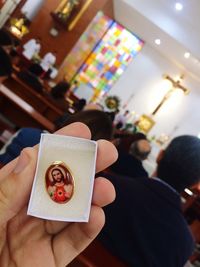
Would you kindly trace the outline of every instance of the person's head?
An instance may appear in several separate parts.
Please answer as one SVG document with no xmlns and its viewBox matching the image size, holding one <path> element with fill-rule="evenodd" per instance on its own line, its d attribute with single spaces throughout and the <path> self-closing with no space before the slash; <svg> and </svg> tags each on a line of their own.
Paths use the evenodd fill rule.
<svg viewBox="0 0 200 267">
<path fill-rule="evenodd" d="M 54 183 L 60 182 L 64 181 L 64 177 L 63 174 L 59 168 L 54 168 L 51 172 L 51 173 Z"/>
<path fill-rule="evenodd" d="M 69 89 L 70 88 L 70 84 L 68 82 L 64 81 L 63 81 L 61 82 L 60 82 L 53 87 L 51 91 L 51 94 L 55 99 L 64 98 L 66 93 Z"/>
<path fill-rule="evenodd" d="M 116 130 L 119 130 L 123 128 L 123 123 L 119 121 L 115 126 Z"/>
<path fill-rule="evenodd" d="M 83 98 L 81 99 L 77 102 L 74 104 L 75 109 L 78 111 L 79 111 L 83 110 L 85 106 L 87 103 L 86 99 Z"/>
<path fill-rule="evenodd" d="M 56 57 L 58 53 L 57 50 L 53 50 L 51 53 Z"/>
<path fill-rule="evenodd" d="M 148 156 L 151 151 L 151 147 L 149 141 L 147 140 L 139 140 L 134 142 L 133 142 L 130 147 L 129 153 L 136 158 L 142 161 L 143 160 L 147 159 Z"/>
<path fill-rule="evenodd" d="M 157 161 L 158 165 L 156 175 L 161 179 L 170 185 L 179 192 L 182 192 L 186 187 L 190 187 L 194 185 L 199 183 L 200 179 L 200 139 L 194 136 L 188 135 L 185 135 L 174 138 L 163 153 L 159 156 Z"/>
<path fill-rule="evenodd" d="M 84 110 L 86 111 L 81 111 L 72 115 L 65 121 L 64 125 L 67 125 L 74 122 L 81 122 L 87 125 L 89 128 L 91 132 L 92 136 L 92 140 L 97 140 L 102 139 L 111 140 L 112 138 L 113 131 L 112 122 L 108 115 L 103 111 L 97 110 Z"/>
<path fill-rule="evenodd" d="M 28 27 L 29 25 L 30 27 L 31 22 L 24 14 L 23 19 L 23 24 Z"/>
<path fill-rule="evenodd" d="M 35 38 L 37 44 L 40 44 L 41 42 L 42 41 L 40 37 L 39 36 Z"/>
<path fill-rule="evenodd" d="M 137 133 L 130 133 L 126 131 L 114 135 L 115 138 L 119 138 L 118 150 L 122 151 L 123 152 L 129 153 L 130 148 L 132 143 L 139 140 L 147 140 L 146 135 L 143 135 L 145 134 L 139 132 Z"/>
<path fill-rule="evenodd" d="M 11 48 L 14 44 L 12 39 L 8 33 L 2 29 L 0 29 L 0 46 L 6 48 Z"/>
<path fill-rule="evenodd" d="M 124 116 L 127 116 L 129 114 L 129 110 L 127 110 L 124 112 Z"/>
<path fill-rule="evenodd" d="M 88 103 L 90 104 L 86 104 L 83 109 L 84 110 L 103 110 L 103 107 L 98 103 Z"/>
</svg>

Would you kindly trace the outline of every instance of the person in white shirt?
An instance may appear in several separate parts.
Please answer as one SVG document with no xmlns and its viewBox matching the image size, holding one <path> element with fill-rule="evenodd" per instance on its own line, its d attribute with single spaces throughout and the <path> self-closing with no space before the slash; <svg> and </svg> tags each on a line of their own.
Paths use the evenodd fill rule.
<svg viewBox="0 0 200 267">
<path fill-rule="evenodd" d="M 35 54 L 38 54 L 40 52 L 41 46 L 39 42 L 39 39 L 32 39 L 30 40 L 26 43 L 23 45 L 23 49 L 24 49 L 22 53 L 24 57 L 28 59 L 29 60 L 31 60 Z"/>
<path fill-rule="evenodd" d="M 126 124 L 127 120 L 127 115 L 128 117 L 129 111 L 127 110 L 122 114 L 120 113 L 116 115 L 115 119 L 114 120 L 114 124 L 115 126 L 119 124 L 119 123 L 121 124 L 121 128 L 124 128 Z"/>
<path fill-rule="evenodd" d="M 46 73 L 49 69 L 50 68 L 55 64 L 56 60 L 55 52 L 54 54 L 50 52 L 48 52 L 43 58 L 40 64 L 40 65 Z"/>
</svg>

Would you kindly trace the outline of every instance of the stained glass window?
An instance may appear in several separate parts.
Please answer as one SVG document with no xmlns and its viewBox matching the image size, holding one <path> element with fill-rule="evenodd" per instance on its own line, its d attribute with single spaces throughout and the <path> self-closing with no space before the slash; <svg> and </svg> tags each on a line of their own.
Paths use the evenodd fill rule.
<svg viewBox="0 0 200 267">
<path fill-rule="evenodd" d="M 80 83 L 84 83 L 94 88 L 95 92 L 108 92 L 113 85 L 119 78 L 125 70 L 134 57 L 141 49 L 144 43 L 143 41 L 131 33 L 118 23 L 113 21 L 105 35 L 92 51 L 89 56 L 80 69 L 78 74 L 75 79 Z"/>
<path fill-rule="evenodd" d="M 109 28 L 113 21 L 112 19 L 111 19 L 102 13 L 104 12 L 99 11 L 95 17 L 89 25 L 76 44 L 65 60 L 63 64 L 65 75 L 66 80 L 70 81 L 77 72 L 77 71 L 88 57 L 93 49 L 102 38 Z"/>
</svg>

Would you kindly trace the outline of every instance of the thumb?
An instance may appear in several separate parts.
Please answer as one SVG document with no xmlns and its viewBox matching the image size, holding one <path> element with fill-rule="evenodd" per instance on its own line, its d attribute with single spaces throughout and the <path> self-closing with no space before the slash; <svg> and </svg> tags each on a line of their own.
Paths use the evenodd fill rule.
<svg viewBox="0 0 200 267">
<path fill-rule="evenodd" d="M 0 227 L 4 225 L 22 209 L 27 203 L 30 193 L 35 171 L 36 163 L 37 151 L 33 148 L 27 148 L 22 151 L 12 172 L 8 172 L 7 176 L 1 181 L 0 186 Z"/>
</svg>

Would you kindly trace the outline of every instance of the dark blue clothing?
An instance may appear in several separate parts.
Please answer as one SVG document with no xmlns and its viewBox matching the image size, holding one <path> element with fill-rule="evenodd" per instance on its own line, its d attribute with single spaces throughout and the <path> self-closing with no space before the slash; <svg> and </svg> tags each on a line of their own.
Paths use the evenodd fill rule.
<svg viewBox="0 0 200 267">
<path fill-rule="evenodd" d="M 23 149 L 27 147 L 31 147 L 39 143 L 40 141 L 40 137 L 43 130 L 35 128 L 21 128 L 17 133 L 7 145 L 1 150 L 0 155 L 0 163 L 5 164 L 7 164 L 8 163 L 14 159 L 19 156 L 19 155 L 22 150 Z"/>
<path fill-rule="evenodd" d="M 182 214 L 180 196 L 168 186 L 155 179 L 143 178 L 139 178 L 119 177 L 109 176 L 108 178 L 113 184 L 116 190 L 116 200 L 104 209 L 106 217 L 106 223 L 102 231 L 98 237 L 105 247 L 130 266 L 135 267 L 183 267 L 186 262 L 193 251 L 194 246 L 194 242 L 186 222 Z"/>
<path fill-rule="evenodd" d="M 142 164 L 142 161 L 139 160 L 133 156 L 125 152 L 119 151 L 118 158 L 116 162 L 110 167 L 111 170 L 117 174 L 120 174 L 125 176 L 136 177 L 148 177 L 148 174 L 144 168 Z"/>
</svg>

